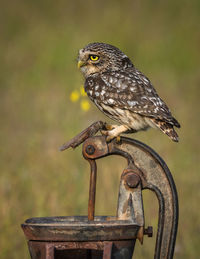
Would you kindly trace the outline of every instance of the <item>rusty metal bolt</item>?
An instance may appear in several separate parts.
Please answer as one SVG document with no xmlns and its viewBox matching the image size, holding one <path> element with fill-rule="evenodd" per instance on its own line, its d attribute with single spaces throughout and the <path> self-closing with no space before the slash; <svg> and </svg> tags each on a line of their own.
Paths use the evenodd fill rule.
<svg viewBox="0 0 200 259">
<path fill-rule="evenodd" d="M 94 154 L 95 150 L 95 147 L 92 145 L 88 145 L 85 150 L 88 155 L 90 155 Z"/>
<path fill-rule="evenodd" d="M 140 182 L 140 178 L 137 174 L 133 173 L 128 173 L 125 177 L 127 185 L 129 186 L 127 187 L 133 188 L 137 187 Z"/>
<path fill-rule="evenodd" d="M 152 226 L 148 226 L 148 227 L 144 229 L 144 235 L 148 235 L 146 236 L 151 237 L 153 236 L 153 227 Z"/>
</svg>

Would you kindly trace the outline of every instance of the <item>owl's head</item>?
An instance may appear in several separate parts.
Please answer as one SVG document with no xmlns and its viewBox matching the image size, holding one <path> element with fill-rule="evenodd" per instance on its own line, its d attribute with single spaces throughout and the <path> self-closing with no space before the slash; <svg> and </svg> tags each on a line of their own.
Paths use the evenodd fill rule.
<svg viewBox="0 0 200 259">
<path fill-rule="evenodd" d="M 79 51 L 78 60 L 78 66 L 81 70 L 85 77 L 87 77 L 92 74 L 97 73 L 101 73 L 109 71 L 113 71 L 125 69 L 129 67 L 133 67 L 133 65 L 129 58 L 121 51 L 117 48 L 109 44 L 103 43 L 91 43 Z"/>
</svg>

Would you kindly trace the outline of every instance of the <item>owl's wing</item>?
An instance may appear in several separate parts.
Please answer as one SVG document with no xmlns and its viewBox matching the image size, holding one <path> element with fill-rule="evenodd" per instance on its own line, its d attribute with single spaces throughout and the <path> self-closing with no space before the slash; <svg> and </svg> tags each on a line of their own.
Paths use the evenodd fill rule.
<svg viewBox="0 0 200 259">
<path fill-rule="evenodd" d="M 101 76 L 96 76 L 92 77 L 92 81 L 90 82 L 93 86 L 88 88 L 89 80 L 85 85 L 86 91 L 90 89 L 88 94 L 91 99 L 96 102 L 115 107 L 131 111 L 138 114 L 167 122 L 180 128 L 180 125 L 177 121 L 172 115 L 169 109 L 162 99 L 158 95 L 156 91 L 147 77 L 146 77 L 140 72 L 134 68 L 130 71 L 117 71 L 102 73 Z"/>
</svg>

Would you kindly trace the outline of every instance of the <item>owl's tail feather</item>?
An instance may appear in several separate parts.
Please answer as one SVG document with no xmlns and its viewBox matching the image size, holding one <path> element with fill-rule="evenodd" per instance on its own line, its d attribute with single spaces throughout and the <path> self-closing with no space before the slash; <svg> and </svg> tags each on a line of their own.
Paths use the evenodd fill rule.
<svg viewBox="0 0 200 259">
<path fill-rule="evenodd" d="M 173 117 L 172 120 L 172 122 L 174 125 L 175 126 L 178 128 L 180 128 L 181 127 L 179 122 Z"/>
<path fill-rule="evenodd" d="M 154 119 L 153 121 L 156 126 L 164 133 L 170 137 L 172 141 L 173 140 L 175 142 L 179 142 L 179 138 L 178 135 L 174 129 L 172 124 L 162 121 Z"/>
</svg>

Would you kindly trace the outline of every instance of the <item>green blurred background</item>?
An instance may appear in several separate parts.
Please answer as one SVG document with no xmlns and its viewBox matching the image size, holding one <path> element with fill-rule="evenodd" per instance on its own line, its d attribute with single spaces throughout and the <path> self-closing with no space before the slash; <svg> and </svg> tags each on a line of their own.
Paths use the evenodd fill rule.
<svg viewBox="0 0 200 259">
<path fill-rule="evenodd" d="M 1 117 L 0 138 L 0 253 L 0 258 L 13 259 L 29 258 L 27 246 L 20 224 L 27 218 L 35 216 L 76 215 L 87 214 L 89 167 L 82 157 L 80 148 L 63 152 L 58 151 L 59 146 L 96 120 L 100 119 L 110 121 L 92 105 L 88 113 L 80 109 L 80 101 L 72 103 L 69 98 L 71 92 L 83 85 L 83 79 L 76 65 L 76 57 L 79 49 L 88 43 L 96 41 L 111 43 L 124 51 L 133 61 L 135 65 L 149 77 L 160 95 L 170 107 L 174 115 L 180 122 L 182 127 L 178 132 L 180 136 L 180 144 L 174 143 L 163 134 L 155 130 L 140 133 L 130 136 L 140 140 L 149 145 L 162 156 L 173 174 L 178 189 L 180 205 L 180 218 L 178 235 L 175 252 L 175 258 L 199 258 L 200 248 L 200 216 L 199 201 L 200 197 L 199 152 L 199 133 L 200 121 L 199 117 L 200 79 L 200 0 L 136 1 L 66 1 L 16 0 L 1 2 L 0 19 L 0 110 Z M 114 215 L 116 210 L 119 177 L 126 162 L 121 158 L 106 158 L 98 163 L 99 169 L 96 211 L 97 215 Z M 158 207 L 154 195 L 144 192 L 146 224 L 153 225 L 156 232 Z M 145 238 L 143 247 L 138 242 L 135 251 L 135 258 L 153 258 L 155 237 L 151 239 Z"/>
</svg>

